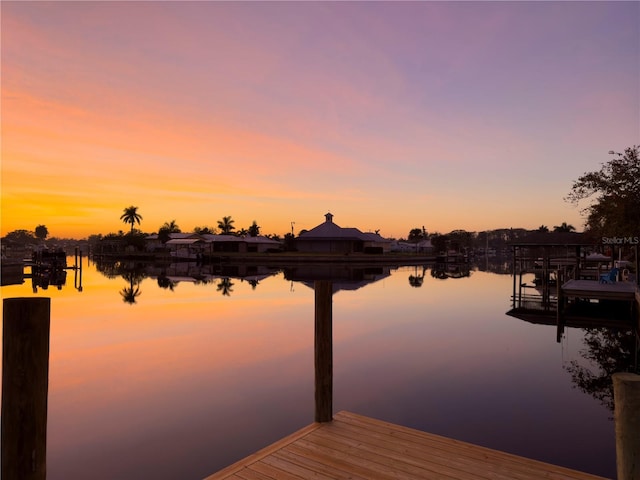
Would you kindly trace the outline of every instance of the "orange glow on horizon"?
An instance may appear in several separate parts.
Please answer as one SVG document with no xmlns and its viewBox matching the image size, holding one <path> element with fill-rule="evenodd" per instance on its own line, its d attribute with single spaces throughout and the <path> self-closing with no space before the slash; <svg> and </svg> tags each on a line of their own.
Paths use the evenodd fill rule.
<svg viewBox="0 0 640 480">
<path fill-rule="evenodd" d="M 507 21 L 495 31 L 493 14 L 471 15 L 465 6 L 427 3 L 411 6 L 426 15 L 408 15 L 408 5 L 373 5 L 367 12 L 372 23 L 359 24 L 362 5 L 268 4 L 261 6 L 203 2 L 193 4 L 79 3 L 72 9 L 62 3 L 5 2 L 2 6 L 2 179 L 0 235 L 45 224 L 52 237 L 83 237 L 129 230 L 119 219 L 124 207 L 135 205 L 144 219 L 139 229 L 151 234 L 167 221 L 175 220 L 183 231 L 216 224 L 224 215 L 233 217 L 237 230 L 257 222 L 263 234 L 285 234 L 315 227 L 330 210 L 337 224 L 396 238 L 406 237 L 411 229 L 425 227 L 428 232 L 550 227 L 566 222 L 582 231 L 581 209 L 563 201 L 574 180 L 585 171 L 598 170 L 610 149 L 620 150 L 636 141 L 638 121 L 637 51 L 627 46 L 629 35 L 637 35 L 637 24 L 619 25 L 615 31 L 600 23 L 603 11 L 628 19 L 632 5 L 565 5 L 549 17 L 525 4 L 513 9 L 504 5 L 485 7 Z M 566 47 L 580 41 L 586 52 L 597 47 L 601 61 L 625 66 L 612 84 L 607 67 L 568 52 Z M 523 35 L 529 61 L 512 69 L 512 39 Z M 447 40 L 439 49 L 425 49 L 433 30 Z M 462 36 L 444 33 L 460 20 L 469 27 Z M 553 68 L 553 89 L 536 76 Z M 295 12 L 298 21 L 279 26 L 278 19 Z M 594 26 L 607 30 L 607 46 L 594 33 Z M 517 29 L 535 19 L 539 29 Z M 241 36 L 233 25 L 252 25 Z M 575 89 L 575 72 L 581 72 L 581 88 Z M 398 23 L 407 26 L 403 35 L 395 35 Z M 478 61 L 478 52 L 488 52 L 484 63 Z M 356 22 L 346 30 L 342 21 Z M 184 21 L 175 22 L 175 9 Z M 318 31 L 318 17 L 326 28 Z M 574 21 L 568 30 L 564 18 Z"/>
</svg>

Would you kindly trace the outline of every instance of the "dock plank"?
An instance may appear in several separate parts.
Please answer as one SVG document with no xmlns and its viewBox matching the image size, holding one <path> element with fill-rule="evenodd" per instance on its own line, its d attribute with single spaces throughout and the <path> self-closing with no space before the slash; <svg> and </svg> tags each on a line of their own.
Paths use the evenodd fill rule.
<svg viewBox="0 0 640 480">
<path fill-rule="evenodd" d="M 424 432 L 348 412 L 338 412 L 332 422 L 312 424 L 210 476 L 205 480 L 239 479 L 251 480 L 286 479 L 290 480 L 313 479 L 392 480 L 396 479 L 417 480 L 530 480 L 543 478 L 553 480 L 603 480 L 597 476 Z"/>
<path fill-rule="evenodd" d="M 485 472 L 481 475 L 477 470 L 478 461 L 485 461 L 488 456 L 480 454 L 475 456 L 465 455 L 458 450 L 446 448 L 446 444 L 438 443 L 427 445 L 422 445 L 405 441 L 401 442 L 395 441 L 386 441 L 380 436 L 373 436 L 369 437 L 367 431 L 356 433 L 350 428 L 345 434 L 350 437 L 362 439 L 362 447 L 376 455 L 393 459 L 401 459 L 403 464 L 424 468 L 427 463 L 431 472 L 455 478 L 488 478 L 506 480 L 526 479 L 537 473 L 534 469 L 523 473 L 514 470 L 503 463 L 493 464 L 487 463 Z"/>
<path fill-rule="evenodd" d="M 585 280 L 569 280 L 561 286 L 563 293 L 567 296 L 572 296 L 584 298 L 602 299 L 628 301 L 633 301 L 638 288 L 635 283 L 622 281 L 609 284 L 600 283 L 599 281 Z"/>
</svg>

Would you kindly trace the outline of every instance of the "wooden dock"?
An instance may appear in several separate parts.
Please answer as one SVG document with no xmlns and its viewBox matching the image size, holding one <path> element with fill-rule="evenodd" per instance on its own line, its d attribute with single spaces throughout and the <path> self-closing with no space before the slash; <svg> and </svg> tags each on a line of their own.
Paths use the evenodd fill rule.
<svg viewBox="0 0 640 480">
<path fill-rule="evenodd" d="M 395 479 L 420 479 L 461 480 L 469 479 L 522 480 L 542 478 L 564 480 L 603 480 L 600 477 L 439 436 L 344 411 L 335 415 L 333 421 L 324 423 L 314 423 L 228 467 L 206 478 L 206 480 L 235 479 L 252 480 L 282 479 L 286 480 L 315 479 L 349 479 L 362 480 Z"/>
<path fill-rule="evenodd" d="M 609 284 L 601 283 L 599 281 L 587 280 L 570 280 L 562 285 L 562 292 L 565 296 L 572 297 L 578 297 L 588 299 L 595 299 L 629 301 L 634 302 L 637 289 L 636 283 L 631 282 L 617 282 Z"/>
</svg>

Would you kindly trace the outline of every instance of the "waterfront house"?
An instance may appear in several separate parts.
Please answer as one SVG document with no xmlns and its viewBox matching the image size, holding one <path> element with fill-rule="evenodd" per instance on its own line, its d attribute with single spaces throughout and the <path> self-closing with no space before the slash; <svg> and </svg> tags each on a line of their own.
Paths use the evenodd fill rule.
<svg viewBox="0 0 640 480">
<path fill-rule="evenodd" d="M 433 254 L 434 247 L 433 246 L 430 239 L 425 239 L 416 243 L 412 242 L 402 241 L 392 241 L 390 248 L 392 252 L 415 253 L 420 253 L 429 255 Z"/>
<path fill-rule="evenodd" d="M 308 231 L 301 233 L 294 241 L 296 250 L 300 252 L 329 253 L 341 253 L 345 254 L 354 253 L 385 253 L 390 251 L 390 241 L 385 239 L 378 234 L 369 232 L 365 233 L 356 228 L 343 228 L 333 222 L 333 216 L 330 212 L 325 215 L 325 222 L 315 227 Z"/>
<path fill-rule="evenodd" d="M 222 235 L 208 234 L 203 234 L 202 237 L 206 245 L 205 250 L 209 253 L 231 252 L 244 253 L 265 253 L 271 251 L 278 251 L 282 249 L 282 243 L 264 236 L 257 236 L 253 237 L 249 236 Z"/>
<path fill-rule="evenodd" d="M 205 242 L 201 235 L 194 233 L 169 233 L 169 240 L 164 244 L 169 248 L 171 257 L 178 259 L 198 259 L 204 251 L 205 247 Z"/>
</svg>

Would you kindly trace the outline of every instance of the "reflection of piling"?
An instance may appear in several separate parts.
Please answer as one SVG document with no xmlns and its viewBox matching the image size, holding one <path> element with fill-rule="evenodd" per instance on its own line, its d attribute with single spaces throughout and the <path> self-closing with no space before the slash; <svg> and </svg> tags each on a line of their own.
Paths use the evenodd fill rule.
<svg viewBox="0 0 640 480">
<path fill-rule="evenodd" d="M 332 281 L 315 281 L 314 285 L 315 295 L 315 340 L 314 344 L 315 358 L 315 422 L 328 422 L 332 420 L 332 296 Z"/>
<path fill-rule="evenodd" d="M 557 343 L 560 343 L 564 332 L 564 319 L 563 317 L 566 299 L 565 299 L 563 290 L 562 289 L 562 285 L 564 281 L 564 277 L 559 268 L 556 272 L 556 316 L 557 324 L 556 322 L 557 330 Z"/>
<path fill-rule="evenodd" d="M 3 345 L 1 434 L 2 448 L 2 478 L 6 480 L 44 480 L 46 476 L 46 440 L 50 315 L 50 298 L 11 298 L 3 300 Z"/>
<path fill-rule="evenodd" d="M 82 251 L 76 246 L 75 253 L 76 251 L 75 258 L 74 281 L 74 286 L 80 293 L 83 289 L 82 284 Z"/>
<path fill-rule="evenodd" d="M 615 405 L 614 409 L 616 440 L 617 480 L 636 480 L 640 478 L 640 375 L 625 372 L 613 374 L 614 398 Z"/>
</svg>

